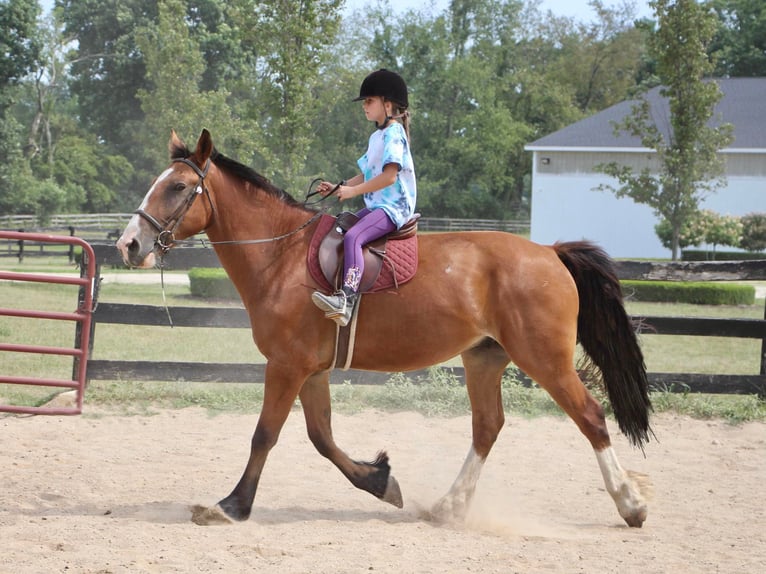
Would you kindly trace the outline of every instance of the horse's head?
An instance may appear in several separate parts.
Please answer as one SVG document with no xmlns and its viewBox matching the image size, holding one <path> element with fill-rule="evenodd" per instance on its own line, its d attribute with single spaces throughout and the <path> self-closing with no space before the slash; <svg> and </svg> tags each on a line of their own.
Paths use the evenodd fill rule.
<svg viewBox="0 0 766 574">
<path fill-rule="evenodd" d="M 206 180 L 214 148 L 210 134 L 207 130 L 202 130 L 194 152 L 190 151 L 173 130 L 169 144 L 171 163 L 167 169 L 155 179 L 145 197 L 116 244 L 126 264 L 135 267 L 145 268 L 155 266 L 156 253 L 165 253 L 176 241 L 198 233 L 207 227 L 212 216 L 212 206 Z M 206 196 L 203 201 L 196 201 L 201 194 Z"/>
</svg>

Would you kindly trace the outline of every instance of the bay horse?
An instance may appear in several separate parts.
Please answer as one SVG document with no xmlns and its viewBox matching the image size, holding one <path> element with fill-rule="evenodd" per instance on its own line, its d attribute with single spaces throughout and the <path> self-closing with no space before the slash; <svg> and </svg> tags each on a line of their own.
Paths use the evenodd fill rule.
<svg viewBox="0 0 766 574">
<path fill-rule="evenodd" d="M 643 357 L 623 300 L 613 261 L 598 246 L 581 241 L 544 246 L 505 232 L 456 232 L 419 235 L 419 269 L 413 279 L 392 292 L 364 296 L 360 305 L 352 369 L 392 372 L 421 369 L 461 355 L 472 416 L 472 443 L 463 465 L 449 491 L 433 505 L 430 516 L 436 520 L 464 519 L 483 465 L 504 423 L 500 378 L 511 361 L 549 393 L 592 445 L 606 488 L 628 526 L 641 527 L 647 517 L 646 486 L 641 476 L 623 469 L 613 449 L 601 404 L 589 393 L 579 377 L 573 361 L 577 341 L 600 370 L 611 406 L 621 431 L 640 449 L 650 436 L 649 413 L 651 406 Z M 204 231 L 241 297 L 250 318 L 254 341 L 266 360 L 263 402 L 244 472 L 231 493 L 212 507 L 198 507 L 191 519 L 200 524 L 246 520 L 250 516 L 262 470 L 297 397 L 301 403 L 310 440 L 321 455 L 329 459 L 353 485 L 401 508 L 402 496 L 384 452 L 372 462 L 355 461 L 336 445 L 332 435 L 329 375 L 334 360 L 336 327 L 311 301 L 311 293 L 318 288 L 306 267 L 307 251 L 320 211 L 302 204 L 252 169 L 216 151 L 209 131 L 203 130 L 193 151 L 172 131 L 169 146 L 171 163 L 155 180 L 116 244 L 126 264 L 140 268 L 154 267 L 158 256 L 183 239 Z"/>
</svg>

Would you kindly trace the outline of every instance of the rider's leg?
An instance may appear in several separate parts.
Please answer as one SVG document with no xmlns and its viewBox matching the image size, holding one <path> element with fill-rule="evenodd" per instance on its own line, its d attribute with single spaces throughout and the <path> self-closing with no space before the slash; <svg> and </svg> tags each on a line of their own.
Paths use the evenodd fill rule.
<svg viewBox="0 0 766 574">
<path fill-rule="evenodd" d="M 359 221 L 347 231 L 344 237 L 344 279 L 342 291 L 329 296 L 316 292 L 311 296 L 314 303 L 326 312 L 327 316 L 344 326 L 349 322 L 364 269 L 364 262 L 362 246 L 386 234 L 396 230 L 396 226 L 383 209 L 365 210 L 356 213 L 361 217 Z"/>
</svg>

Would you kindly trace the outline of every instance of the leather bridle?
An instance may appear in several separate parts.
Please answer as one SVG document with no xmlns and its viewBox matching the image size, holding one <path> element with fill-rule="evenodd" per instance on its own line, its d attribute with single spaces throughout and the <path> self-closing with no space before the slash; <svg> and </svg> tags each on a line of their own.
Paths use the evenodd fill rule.
<svg viewBox="0 0 766 574">
<path fill-rule="evenodd" d="M 186 158 L 174 158 L 172 163 L 183 163 L 192 168 L 199 178 L 197 184 L 173 213 L 165 221 L 160 221 L 140 207 L 133 212 L 144 219 L 158 231 L 158 235 L 154 242 L 164 255 L 171 249 L 175 242 L 175 232 L 185 216 L 192 206 L 197 197 L 203 193 L 207 196 L 212 211 L 216 212 L 205 181 L 210 167 L 210 158 L 205 164 L 204 168 L 200 169 L 195 163 Z"/>
<path fill-rule="evenodd" d="M 213 214 L 212 218 L 215 218 L 215 207 L 205 181 L 211 163 L 209 158 L 202 170 L 191 161 L 185 158 L 177 158 L 172 160 L 173 163 L 184 163 L 194 170 L 199 179 L 197 184 L 190 193 L 169 218 L 161 222 L 153 216 L 140 208 L 133 212 L 151 224 L 159 233 L 154 244 L 160 249 L 161 255 L 165 255 L 176 242 L 174 233 L 198 196 L 204 193 L 207 197 Z M 261 239 L 207 241 L 211 245 L 234 245 L 270 243 L 282 240 L 297 234 L 322 216 L 324 210 L 315 213 L 312 217 L 296 228 L 280 235 Z M 344 182 L 341 182 L 335 187 L 334 191 Z"/>
</svg>

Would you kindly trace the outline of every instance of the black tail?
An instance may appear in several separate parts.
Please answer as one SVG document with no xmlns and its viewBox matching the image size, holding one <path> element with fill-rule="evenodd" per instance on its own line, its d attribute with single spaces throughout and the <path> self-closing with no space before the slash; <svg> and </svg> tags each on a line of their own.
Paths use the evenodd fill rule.
<svg viewBox="0 0 766 574">
<path fill-rule="evenodd" d="M 555 243 L 554 249 L 575 280 L 579 296 L 578 339 L 591 361 L 600 369 L 611 405 L 620 429 L 635 446 L 641 447 L 648 441 L 651 430 L 649 423 L 649 413 L 651 409 L 645 363 L 632 323 L 624 308 L 622 292 L 613 260 L 601 249 L 592 243 L 581 241 L 575 242 Z"/>
</svg>

